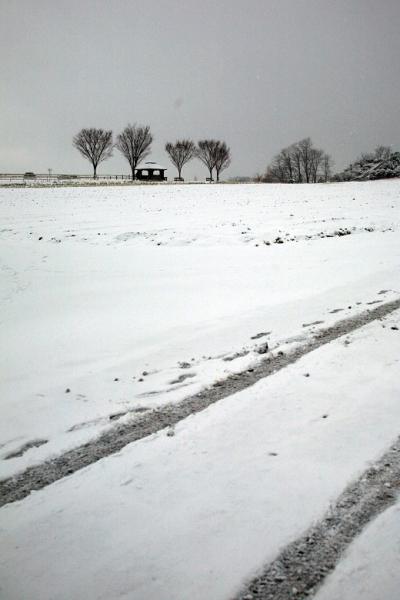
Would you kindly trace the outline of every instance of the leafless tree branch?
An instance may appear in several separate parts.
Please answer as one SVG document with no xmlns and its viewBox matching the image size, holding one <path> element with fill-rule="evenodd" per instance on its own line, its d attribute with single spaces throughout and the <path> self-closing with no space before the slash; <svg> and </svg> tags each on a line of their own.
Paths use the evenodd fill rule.
<svg viewBox="0 0 400 600">
<path fill-rule="evenodd" d="M 229 166 L 231 162 L 231 158 L 230 149 L 225 142 L 219 142 L 215 150 L 215 165 L 217 181 L 218 183 L 219 179 L 220 173 L 224 170 Z"/>
<path fill-rule="evenodd" d="M 87 128 L 81 130 L 73 139 L 73 146 L 86 158 L 90 161 L 93 167 L 93 177 L 96 178 L 97 174 L 97 167 L 99 163 L 106 160 L 112 156 L 113 146 L 112 132 L 113 131 L 93 128 Z"/>
<path fill-rule="evenodd" d="M 181 174 L 183 166 L 188 162 L 195 157 L 197 152 L 196 147 L 193 141 L 185 139 L 181 140 L 177 140 L 175 144 L 169 143 L 166 144 L 165 149 L 169 156 L 171 161 L 178 170 L 178 176 L 181 180 Z"/>
<path fill-rule="evenodd" d="M 210 140 L 199 140 L 197 148 L 197 156 L 209 170 L 209 175 L 211 182 L 213 179 L 212 174 L 216 164 L 216 151 L 220 142 L 212 139 Z"/>
<path fill-rule="evenodd" d="M 300 183 L 304 182 L 308 183 L 322 181 L 328 181 L 331 175 L 331 171 L 332 161 L 330 156 L 326 154 L 321 150 L 314 147 L 310 138 L 306 138 L 284 149 L 274 157 L 264 176 L 264 181 L 271 182 L 296 183 Z"/>
<path fill-rule="evenodd" d="M 132 180 L 135 180 L 135 171 L 138 164 L 150 154 L 150 148 L 153 141 L 153 137 L 150 130 L 150 126 L 140 126 L 128 124 L 128 125 L 117 137 L 116 147 L 127 160 L 131 168 Z"/>
</svg>

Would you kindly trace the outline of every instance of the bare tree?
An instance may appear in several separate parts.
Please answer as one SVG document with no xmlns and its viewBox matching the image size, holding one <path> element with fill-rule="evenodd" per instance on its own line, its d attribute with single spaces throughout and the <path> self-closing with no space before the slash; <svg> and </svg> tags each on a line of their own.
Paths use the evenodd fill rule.
<svg viewBox="0 0 400 600">
<path fill-rule="evenodd" d="M 294 146 L 283 149 L 283 150 L 274 157 L 272 162 L 269 166 L 264 176 L 264 181 L 269 182 L 280 182 L 291 183 L 295 181 L 296 173 L 296 169 L 295 156 L 293 151 Z"/>
<path fill-rule="evenodd" d="M 147 157 L 150 153 L 150 149 L 153 139 L 149 126 L 140 126 L 128 124 L 128 126 L 117 137 L 116 147 L 127 160 L 131 168 L 132 180 L 135 180 L 135 170 L 140 161 Z"/>
<path fill-rule="evenodd" d="M 312 143 L 310 138 L 306 138 L 297 143 L 297 146 L 300 153 L 300 157 L 303 173 L 306 183 L 310 183 L 311 178 L 312 174 Z"/>
<path fill-rule="evenodd" d="M 302 183 L 303 181 L 303 175 L 301 163 L 301 154 L 297 144 L 293 144 L 292 149 L 292 153 L 295 166 L 295 182 L 298 183 Z"/>
<path fill-rule="evenodd" d="M 99 163 L 106 160 L 112 156 L 113 145 L 112 132 L 111 130 L 107 130 L 92 128 L 88 128 L 86 129 L 82 129 L 73 139 L 73 146 L 86 158 L 90 161 L 93 167 L 93 178 L 95 179 L 97 175 L 97 167 Z"/>
<path fill-rule="evenodd" d="M 326 153 L 323 155 L 322 162 L 323 178 L 324 182 L 328 182 L 330 179 L 332 175 L 332 171 L 333 163 L 331 156 Z"/>
<path fill-rule="evenodd" d="M 183 166 L 197 155 L 196 147 L 193 141 L 184 139 L 185 140 L 177 140 L 175 144 L 169 143 L 166 144 L 165 149 L 169 156 L 171 161 L 178 170 L 178 176 L 181 180 L 181 174 Z"/>
<path fill-rule="evenodd" d="M 281 152 L 281 159 L 283 169 L 286 171 L 288 179 L 289 179 L 290 183 L 294 182 L 294 178 L 295 164 L 293 155 L 292 148 L 284 148 Z"/>
<path fill-rule="evenodd" d="M 318 182 L 318 178 L 323 159 L 324 154 L 323 150 L 312 148 L 310 152 L 310 163 L 311 179 L 313 183 Z"/>
<path fill-rule="evenodd" d="M 212 174 L 216 164 L 216 151 L 220 142 L 210 139 L 212 140 L 200 140 L 198 143 L 197 153 L 197 157 L 205 164 L 209 171 L 210 180 L 213 180 Z"/>
<path fill-rule="evenodd" d="M 269 182 L 295 183 L 325 181 L 329 179 L 332 162 L 329 155 L 325 155 L 323 151 L 314 147 L 310 138 L 306 138 L 282 150 L 273 159 L 271 163 L 268 167 L 264 176 L 264 181 Z M 325 178 L 325 165 L 327 169 L 327 173 Z"/>
<path fill-rule="evenodd" d="M 217 183 L 219 180 L 219 174 L 229 166 L 231 162 L 231 158 L 230 149 L 225 142 L 219 142 L 215 150 L 215 164 Z"/>
<path fill-rule="evenodd" d="M 303 176 L 301 158 L 301 152 L 297 144 L 293 144 L 283 150 L 275 156 L 263 179 L 267 182 L 301 183 L 303 180 Z"/>
</svg>

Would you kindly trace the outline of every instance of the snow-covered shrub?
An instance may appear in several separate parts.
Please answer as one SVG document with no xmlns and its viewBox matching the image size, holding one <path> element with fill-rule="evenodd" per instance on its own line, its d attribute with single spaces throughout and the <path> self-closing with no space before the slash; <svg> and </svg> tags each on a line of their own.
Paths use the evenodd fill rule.
<svg viewBox="0 0 400 600">
<path fill-rule="evenodd" d="M 364 154 L 355 162 L 351 164 L 341 173 L 335 175 L 334 180 L 339 181 L 371 180 L 400 177 L 400 152 L 394 152 L 388 147 L 381 146 L 376 149 L 374 153 Z"/>
</svg>

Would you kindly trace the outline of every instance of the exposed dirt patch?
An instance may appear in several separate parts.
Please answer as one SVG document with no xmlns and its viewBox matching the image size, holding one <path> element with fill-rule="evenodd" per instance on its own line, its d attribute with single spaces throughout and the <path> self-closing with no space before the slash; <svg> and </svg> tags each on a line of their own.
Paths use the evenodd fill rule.
<svg viewBox="0 0 400 600">
<path fill-rule="evenodd" d="M 269 246 L 272 244 L 282 244 L 291 242 L 310 241 L 327 238 L 341 237 L 356 234 L 364 233 L 366 232 L 371 233 L 376 230 L 371 226 L 362 228 L 352 227 L 351 229 L 345 228 L 341 228 L 337 230 L 326 232 L 322 231 L 318 233 L 302 235 L 298 236 L 287 233 L 285 233 L 283 237 L 279 236 L 272 240 L 263 240 L 263 244 Z M 393 230 L 390 228 L 381 230 L 384 232 Z M 240 233 L 244 234 L 247 232 L 242 232 Z"/>
</svg>

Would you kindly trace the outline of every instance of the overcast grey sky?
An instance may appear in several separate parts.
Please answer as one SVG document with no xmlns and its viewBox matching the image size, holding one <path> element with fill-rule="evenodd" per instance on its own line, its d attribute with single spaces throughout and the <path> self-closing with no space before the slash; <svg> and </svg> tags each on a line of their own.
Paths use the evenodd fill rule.
<svg viewBox="0 0 400 600">
<path fill-rule="evenodd" d="M 360 153 L 383 143 L 400 149 L 400 0 L 127 0 L 0 0 L 1 91 L 0 102 L 0 172 L 46 171 L 50 167 L 56 172 L 91 172 L 90 166 L 71 145 L 72 136 L 82 127 L 96 126 L 119 131 L 129 122 L 150 124 L 155 138 L 151 158 L 167 165 L 170 177 L 175 174 L 164 152 L 164 143 L 183 136 L 198 139 L 210 136 L 225 139 L 232 149 L 233 160 L 227 175 L 252 175 L 263 170 L 274 154 L 286 145 L 307 136 L 332 155 L 339 170 Z M 113 158 L 100 166 L 99 173 L 129 173 L 128 166 L 115 150 Z M 206 169 L 195 160 L 183 175 L 205 177 Z"/>
</svg>

